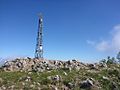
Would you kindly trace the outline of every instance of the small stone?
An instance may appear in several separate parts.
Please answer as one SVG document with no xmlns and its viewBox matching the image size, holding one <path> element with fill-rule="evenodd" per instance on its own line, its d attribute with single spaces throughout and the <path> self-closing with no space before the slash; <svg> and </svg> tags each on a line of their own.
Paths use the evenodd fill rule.
<svg viewBox="0 0 120 90">
<path fill-rule="evenodd" d="M 39 87 L 37 87 L 37 90 L 41 90 L 41 88 Z"/>
<path fill-rule="evenodd" d="M 109 80 L 109 78 L 104 76 L 102 78 L 105 80 Z"/>
<path fill-rule="evenodd" d="M 80 88 L 91 88 L 89 87 L 93 86 L 93 81 L 89 79 L 86 80 L 81 82 L 80 84 Z"/>
<path fill-rule="evenodd" d="M 100 62 L 99 67 L 106 68 L 107 68 L 107 64 L 105 63 L 101 63 Z"/>
<path fill-rule="evenodd" d="M 22 83 L 23 87 L 25 84 L 23 81 Z"/>
<path fill-rule="evenodd" d="M 57 76 L 53 77 L 53 80 L 58 81 L 60 81 L 60 76 L 59 75 L 55 75 Z"/>
<path fill-rule="evenodd" d="M 26 82 L 31 81 L 31 77 L 27 76 L 25 81 L 28 81 Z"/>
<path fill-rule="evenodd" d="M 96 69 L 95 64 L 90 64 L 88 65 L 90 69 Z"/>
<path fill-rule="evenodd" d="M 57 84 L 57 82 L 61 82 L 62 80 L 61 76 L 57 75 L 55 76 L 51 76 L 51 80 L 49 76 L 48 78 L 49 80 L 55 84 Z"/>
<path fill-rule="evenodd" d="M 40 83 L 38 81 L 37 84 L 38 85 L 40 86 Z"/>
<path fill-rule="evenodd" d="M 29 86 L 32 88 L 34 88 L 36 86 L 32 84 L 32 85 Z"/>
<path fill-rule="evenodd" d="M 65 76 L 69 75 L 65 72 L 63 72 Z"/>
<path fill-rule="evenodd" d="M 28 72 L 28 75 L 31 75 L 32 73 L 33 72 Z"/>
<path fill-rule="evenodd" d="M 10 89 L 14 89 L 15 85 L 9 86 L 12 88 Z"/>
<path fill-rule="evenodd" d="M 0 88 L 2 88 L 2 90 L 6 90 L 6 87 L 4 85 Z"/>
<path fill-rule="evenodd" d="M 71 89 L 75 87 L 75 85 L 73 83 L 69 82 L 67 86 Z"/>
<path fill-rule="evenodd" d="M 78 61 L 74 59 L 71 61 L 76 62 Z"/>
</svg>

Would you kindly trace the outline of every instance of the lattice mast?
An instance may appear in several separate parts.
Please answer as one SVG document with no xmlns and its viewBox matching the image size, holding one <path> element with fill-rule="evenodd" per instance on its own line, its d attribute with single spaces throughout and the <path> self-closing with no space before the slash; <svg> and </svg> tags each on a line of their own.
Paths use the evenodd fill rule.
<svg viewBox="0 0 120 90">
<path fill-rule="evenodd" d="M 42 58 L 43 58 L 43 38 L 42 40 L 43 36 L 43 20 L 42 15 L 39 15 L 38 29 L 37 37 L 37 41 L 35 53 L 35 58 L 39 58 L 37 59 Z"/>
</svg>

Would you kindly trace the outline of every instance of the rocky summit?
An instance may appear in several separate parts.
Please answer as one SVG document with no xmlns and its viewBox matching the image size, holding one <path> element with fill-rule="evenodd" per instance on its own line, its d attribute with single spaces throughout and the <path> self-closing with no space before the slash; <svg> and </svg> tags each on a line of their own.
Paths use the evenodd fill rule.
<svg viewBox="0 0 120 90">
<path fill-rule="evenodd" d="M 22 58 L 24 59 L 16 59 L 12 61 L 6 61 L 4 65 L 2 67 L 3 70 L 6 71 L 31 71 L 40 72 L 53 70 L 62 68 L 70 70 L 72 69 L 76 69 L 78 70 L 82 68 L 87 68 L 85 64 L 81 63 L 80 62 L 76 60 L 66 61 L 54 60 L 40 59 L 32 59 L 28 57 L 26 59 Z"/>
<path fill-rule="evenodd" d="M 18 58 L 11 61 L 6 61 L 4 65 L 0 68 L 0 90 L 120 90 L 120 64 L 118 63 L 111 62 L 106 60 L 107 61 L 100 61 L 99 63 L 89 64 L 85 64 L 81 62 L 78 60 L 70 60 L 66 61 L 60 60 L 56 60 L 38 59 L 32 58 L 26 57 L 28 58 Z"/>
</svg>

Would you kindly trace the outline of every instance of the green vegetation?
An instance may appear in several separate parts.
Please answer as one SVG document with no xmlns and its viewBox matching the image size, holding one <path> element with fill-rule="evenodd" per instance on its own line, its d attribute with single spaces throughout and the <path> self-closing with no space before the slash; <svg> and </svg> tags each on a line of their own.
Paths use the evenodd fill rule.
<svg viewBox="0 0 120 90">
<path fill-rule="evenodd" d="M 12 88 L 13 84 L 15 90 L 18 89 L 31 90 L 29 89 L 36 90 L 39 88 L 41 88 L 43 90 L 50 90 L 50 85 L 56 85 L 58 88 L 60 90 L 63 85 L 65 85 L 67 86 L 69 82 L 70 82 L 76 85 L 77 86 L 73 87 L 75 88 L 70 90 L 80 90 L 79 86 L 79 82 L 80 82 L 87 79 L 88 78 L 92 78 L 96 81 L 94 83 L 98 82 L 98 86 L 101 87 L 101 90 L 113 90 L 111 89 L 115 86 L 114 85 L 118 87 L 116 88 L 120 88 L 120 65 L 114 65 L 114 64 L 110 67 L 112 68 L 104 69 L 103 69 L 98 72 L 90 72 L 87 70 L 83 69 L 77 70 L 73 70 L 71 71 L 62 69 L 58 70 L 54 70 L 47 72 L 47 71 L 42 73 L 34 72 L 8 72 L 0 71 L 0 87 L 2 87 L 4 85 L 7 89 Z M 58 81 L 54 81 L 48 78 L 50 76 L 54 76 L 57 75 L 61 76 L 62 80 Z M 104 81 L 103 77 L 104 76 L 110 78 L 105 80 Z M 30 79 L 31 80 L 26 80 L 29 75 Z M 65 71 L 67 74 L 66 76 L 64 73 Z M 81 90 L 83 90 L 82 88 Z"/>
<path fill-rule="evenodd" d="M 120 65 L 115 59 L 108 56 L 108 58 L 106 59 L 101 60 L 99 64 L 89 65 L 91 64 L 85 65 L 84 63 L 84 68 L 79 69 L 73 68 L 72 70 L 68 68 L 63 68 L 48 70 L 46 70 L 42 72 L 29 71 L 31 72 L 25 71 L 4 71 L 1 67 L 0 72 L 0 90 L 21 90 L 19 89 L 26 90 L 120 90 Z M 80 86 L 82 82 L 87 81 L 87 80 L 91 80 L 92 81 L 91 85 L 92 84 L 89 88 L 83 88 Z M 63 89 L 66 88 L 68 89 Z M 56 88 L 58 89 L 55 89 Z"/>
</svg>

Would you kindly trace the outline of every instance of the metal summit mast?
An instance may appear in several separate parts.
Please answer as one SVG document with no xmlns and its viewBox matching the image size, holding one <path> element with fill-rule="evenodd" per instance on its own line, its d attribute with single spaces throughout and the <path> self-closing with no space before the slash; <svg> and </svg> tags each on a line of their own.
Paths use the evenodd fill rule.
<svg viewBox="0 0 120 90">
<path fill-rule="evenodd" d="M 43 39 L 42 41 L 43 33 L 43 19 L 41 13 L 39 16 L 38 29 L 37 38 L 37 42 L 35 52 L 35 58 L 39 59 L 42 58 L 43 58 Z"/>
</svg>

